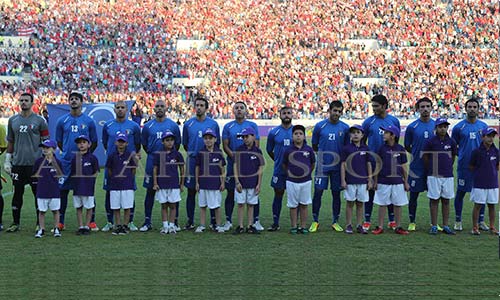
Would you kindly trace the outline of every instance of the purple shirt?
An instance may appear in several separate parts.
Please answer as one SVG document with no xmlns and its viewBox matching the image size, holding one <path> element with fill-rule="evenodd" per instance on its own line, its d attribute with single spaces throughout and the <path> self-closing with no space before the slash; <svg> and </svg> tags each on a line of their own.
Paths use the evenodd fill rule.
<svg viewBox="0 0 500 300">
<path fill-rule="evenodd" d="M 370 151 L 367 145 L 361 143 L 359 147 L 354 144 L 355 143 L 351 143 L 343 147 L 341 154 L 341 162 L 346 162 L 346 172 L 345 179 L 347 184 L 367 184 L 368 180 L 368 168 L 367 163 L 371 161 L 373 165 L 373 158 L 370 154 Z"/>
<path fill-rule="evenodd" d="M 226 163 L 221 150 L 217 147 L 214 147 L 214 152 L 209 152 L 205 145 L 201 150 L 196 156 L 196 164 L 199 168 L 199 185 L 200 189 L 209 190 L 219 190 L 221 183 L 220 177 L 222 173 L 221 167 L 225 166 Z"/>
<path fill-rule="evenodd" d="M 153 166 L 157 167 L 157 182 L 160 189 L 175 189 L 180 188 L 179 181 L 179 166 L 184 165 L 184 159 L 181 153 L 174 148 L 171 152 L 163 151 L 159 151 L 154 153 L 153 160 Z"/>
<path fill-rule="evenodd" d="M 137 166 L 134 159 L 135 153 L 127 151 L 120 155 L 117 151 L 113 151 L 108 157 L 106 163 L 106 168 L 111 169 L 112 176 L 109 176 L 108 184 L 109 190 L 136 190 L 135 181 L 135 175 L 131 172 Z"/>
<path fill-rule="evenodd" d="M 498 172 L 497 168 L 499 163 L 499 151 L 494 144 L 487 150 L 483 142 L 481 145 L 473 151 L 471 157 L 470 166 L 473 167 L 473 175 L 474 177 L 473 188 L 488 189 L 498 188 Z"/>
<path fill-rule="evenodd" d="M 428 164 L 426 167 L 427 175 L 437 177 L 453 177 L 453 157 L 457 155 L 458 153 L 457 145 L 455 141 L 447 135 L 442 141 L 438 136 L 431 137 L 425 144 L 422 150 L 424 152 L 440 152 L 436 155 L 431 153 L 423 153 L 423 155 L 428 157 Z"/>
<path fill-rule="evenodd" d="M 61 167 L 61 163 L 55 156 L 50 164 L 43 155 L 35 161 L 33 168 L 33 173 L 34 181 L 37 181 L 37 188 L 36 197 L 43 199 L 56 198 L 60 198 L 59 179 L 63 175 Z"/>
<path fill-rule="evenodd" d="M 98 159 L 92 153 L 88 152 L 82 155 L 78 152 L 72 159 L 71 164 L 71 177 L 73 189 L 73 195 L 80 196 L 94 196 L 94 191 L 96 179 L 95 173 L 99 172 L 99 166 Z M 77 159 L 79 159 L 78 165 L 77 163 Z"/>
<path fill-rule="evenodd" d="M 391 146 L 387 144 L 383 144 L 379 149 L 377 153 L 382 161 L 382 167 L 378 175 L 377 183 L 391 185 L 402 184 L 404 183 L 403 176 L 403 169 L 402 165 L 407 163 L 407 156 L 406 151 L 402 145 L 398 144 Z"/>
<path fill-rule="evenodd" d="M 259 168 L 265 164 L 265 161 L 261 150 L 254 144 L 251 149 L 248 149 L 246 145 L 243 144 L 236 149 L 235 156 L 235 163 L 237 163 L 238 173 L 238 178 L 242 186 L 242 188 L 246 189 L 255 188 L 258 182 L 258 175 Z"/>
<path fill-rule="evenodd" d="M 283 158 L 283 166 L 286 170 L 287 176 L 286 180 L 297 183 L 301 183 L 306 182 L 311 180 L 311 175 L 314 165 L 316 161 L 314 152 L 311 147 L 304 143 L 304 145 L 299 149 L 296 145 L 292 145 L 285 150 Z"/>
</svg>

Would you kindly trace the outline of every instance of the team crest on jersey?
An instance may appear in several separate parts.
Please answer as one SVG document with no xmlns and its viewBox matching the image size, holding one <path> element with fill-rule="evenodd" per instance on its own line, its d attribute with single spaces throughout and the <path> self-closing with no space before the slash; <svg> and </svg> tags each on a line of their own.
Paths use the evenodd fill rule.
<svg viewBox="0 0 500 300">
<path fill-rule="evenodd" d="M 307 158 L 308 156 L 309 158 L 310 153 L 308 152 L 303 152 L 303 156 Z"/>
<path fill-rule="evenodd" d="M 452 148 L 451 147 L 450 145 L 445 145 L 444 148 L 444 150 L 448 150 Z"/>
<path fill-rule="evenodd" d="M 362 151 L 361 150 L 360 155 L 366 155 L 366 152 L 364 151 Z"/>
<path fill-rule="evenodd" d="M 29 127 L 31 130 L 35 129 L 36 125 L 35 127 L 35 124 L 30 124 Z"/>
<path fill-rule="evenodd" d="M 395 158 L 400 156 L 400 153 L 393 153 L 393 157 Z"/>
<path fill-rule="evenodd" d="M 496 160 L 496 156 L 493 156 L 491 157 L 490 158 L 491 161 Z"/>
<path fill-rule="evenodd" d="M 212 161 L 214 163 L 216 163 L 220 161 L 220 159 L 218 158 L 213 158 Z"/>
<path fill-rule="evenodd" d="M 126 159 L 124 162 L 123 160 L 123 165 L 128 165 L 129 163 L 128 159 L 127 161 Z"/>
<path fill-rule="evenodd" d="M 171 158 L 170 163 L 174 164 L 172 163 L 177 163 L 177 160 L 176 159 L 172 159 Z"/>
<path fill-rule="evenodd" d="M 250 159 L 253 160 L 257 159 L 257 156 L 256 155 L 252 155 L 251 157 L 250 155 Z"/>
<path fill-rule="evenodd" d="M 90 166 L 91 166 L 91 163 L 89 162 L 84 162 L 83 166 L 85 167 Z"/>
</svg>

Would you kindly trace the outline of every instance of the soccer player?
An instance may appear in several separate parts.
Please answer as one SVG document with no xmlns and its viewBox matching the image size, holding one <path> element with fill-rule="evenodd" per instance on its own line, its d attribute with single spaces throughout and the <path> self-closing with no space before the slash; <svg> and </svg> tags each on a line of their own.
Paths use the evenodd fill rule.
<svg viewBox="0 0 500 300">
<path fill-rule="evenodd" d="M 245 232 L 257 234 L 260 232 L 254 223 L 254 206 L 258 204 L 258 200 L 262 182 L 263 170 L 265 162 L 262 152 L 255 143 L 257 133 L 253 127 L 247 127 L 238 134 L 243 138 L 244 144 L 240 146 L 233 152 L 234 158 L 234 167 L 235 195 L 235 200 L 238 205 L 238 225 L 233 234 L 239 234 L 244 232 L 243 221 L 244 205 L 247 205 L 248 226 Z"/>
<path fill-rule="evenodd" d="M 290 214 L 291 226 L 290 233 L 295 234 L 300 233 L 305 234 L 310 233 L 306 226 L 307 220 L 307 206 L 312 203 L 311 195 L 312 183 L 312 179 L 311 175 L 313 171 L 316 162 L 314 150 L 305 143 L 305 127 L 301 125 L 296 125 L 292 127 L 293 135 L 293 145 L 285 150 L 283 157 L 283 162 L 282 167 L 286 173 L 286 181 L 287 205 L 290 210 Z M 297 209 L 300 215 L 300 230 L 297 226 Z"/>
<path fill-rule="evenodd" d="M 286 171 L 282 168 L 283 160 L 283 155 L 287 148 L 291 146 L 292 142 L 292 124 L 293 108 L 285 106 L 280 109 L 280 113 L 281 125 L 274 128 L 269 132 L 266 147 L 266 151 L 274 162 L 274 167 L 271 185 L 274 190 L 274 197 L 272 206 L 273 218 L 273 223 L 267 230 L 273 232 L 280 230 L 279 222 L 283 198 L 286 187 Z"/>
<path fill-rule="evenodd" d="M 199 192 L 200 223 L 195 232 L 198 233 L 204 232 L 206 219 L 206 207 L 214 211 L 215 217 L 215 225 L 214 229 L 219 233 L 225 233 L 224 227 L 221 224 L 220 208 L 222 200 L 222 192 L 225 188 L 225 172 L 224 168 L 225 162 L 222 152 L 215 144 L 217 139 L 217 135 L 211 128 L 207 128 L 203 133 L 203 137 L 205 146 L 199 151 L 196 157 L 195 178 L 195 187 L 197 192 Z"/>
<path fill-rule="evenodd" d="M 234 160 L 234 151 L 244 143 L 244 138 L 240 134 L 243 130 L 249 127 L 253 128 L 255 135 L 255 143 L 257 148 L 259 148 L 260 137 L 257 124 L 246 119 L 247 107 L 245 103 L 241 101 L 239 101 L 234 104 L 233 109 L 235 120 L 228 123 L 223 127 L 222 135 L 223 149 L 227 156 L 228 163 L 227 166 L 226 182 L 225 186 L 227 191 L 225 202 L 225 208 L 226 222 L 224 226 L 225 231 L 229 231 L 232 227 L 232 215 L 235 203 L 235 181 L 233 176 Z M 255 228 L 260 231 L 264 230 L 259 220 L 259 202 L 258 204 L 253 205 L 254 213 Z"/>
<path fill-rule="evenodd" d="M 4 125 L 0 125 L 0 155 L 5 151 L 7 147 L 6 132 Z M 0 173 L 0 231 L 4 230 L 3 229 L 3 220 L 2 222 L 3 217 L 4 201 L 1 190 L 2 190 L 2 186 L 3 176 L 2 178 Z"/>
<path fill-rule="evenodd" d="M 216 137 L 214 146 L 219 148 L 221 139 L 219 126 L 216 121 L 211 118 L 207 117 L 206 113 L 208 109 L 209 104 L 207 99 L 199 95 L 194 102 L 196 116 L 186 121 L 183 127 L 182 142 L 183 146 L 187 153 L 187 163 L 188 167 L 186 177 L 184 184 L 187 189 L 186 209 L 187 211 L 187 222 L 185 226 L 186 231 L 194 229 L 195 197 L 196 195 L 195 176 L 196 157 L 198 153 L 204 146 L 203 133 L 209 128 L 213 131 Z M 215 220 L 213 214 L 215 213 L 211 210 L 211 224 L 213 227 Z"/>
<path fill-rule="evenodd" d="M 457 180 L 457 189 L 454 202 L 455 210 L 455 220 L 454 229 L 457 231 L 463 231 L 462 218 L 463 200 L 467 192 L 471 192 L 473 181 L 473 175 L 468 167 L 470 163 L 471 154 L 481 143 L 481 131 L 487 127 L 487 124 L 477 118 L 479 110 L 479 100 L 472 98 L 465 102 L 466 119 L 461 121 L 454 126 L 452 130 L 452 137 L 458 145 Z M 479 229 L 487 231 L 489 228 L 484 222 L 484 204 L 479 215 Z"/>
<path fill-rule="evenodd" d="M 82 135 L 75 139 L 75 143 L 77 144 L 79 151 L 74 156 L 71 162 L 71 178 L 73 186 L 73 204 L 77 211 L 77 220 L 79 228 L 77 232 L 78 235 L 86 235 L 90 234 L 90 226 L 92 216 L 92 212 L 95 206 L 95 197 L 94 199 L 96 177 L 99 171 L 99 165 L 97 157 L 93 155 L 90 151 L 91 142 L 88 136 Z M 83 222 L 83 208 L 86 208 L 86 215 L 85 226 Z"/>
<path fill-rule="evenodd" d="M 341 101 L 332 101 L 329 105 L 328 114 L 329 112 L 329 118 L 321 121 L 316 124 L 313 130 L 312 139 L 312 147 L 317 153 L 318 157 L 315 177 L 314 182 L 314 196 L 312 202 L 312 207 L 313 221 L 310 227 L 310 232 L 316 232 L 319 227 L 319 216 L 323 191 L 327 189 L 330 181 L 330 187 L 332 195 L 332 230 L 342 233 L 343 229 L 338 223 L 341 207 L 341 199 L 340 194 L 342 189 L 340 179 L 340 171 L 341 165 L 340 160 L 340 156 L 343 146 L 349 142 L 349 125 L 343 122 L 339 119 L 343 111 L 343 105 Z"/>
<path fill-rule="evenodd" d="M 382 165 L 380 171 L 374 175 L 374 188 L 375 190 L 374 203 L 379 205 L 378 218 L 378 226 L 371 232 L 376 235 L 384 233 L 385 206 L 392 204 L 394 207 L 395 225 L 395 234 L 407 235 L 408 231 L 404 230 L 401 226 L 401 220 L 402 206 L 407 205 L 408 201 L 406 193 L 409 189 L 407 167 L 407 158 L 405 149 L 401 145 L 397 143 L 397 138 L 399 138 L 400 132 L 399 128 L 393 125 L 381 128 L 384 132 L 384 143 L 379 149 L 377 153 L 381 160 Z"/>
<path fill-rule="evenodd" d="M 124 101 L 117 101 L 114 105 L 115 118 L 106 122 L 102 129 L 102 143 L 107 155 L 116 150 L 115 143 L 114 143 L 117 133 L 122 132 L 126 133 L 128 138 L 128 143 L 127 150 L 130 152 L 134 152 L 140 155 L 141 145 L 141 129 L 137 123 L 126 118 L 127 106 Z M 107 169 L 105 169 L 103 189 L 106 191 L 105 198 L 105 206 L 107 218 L 107 223 L 102 227 L 102 231 L 106 232 L 113 229 L 113 213 L 110 207 L 109 196 L 109 191 L 107 187 Z M 137 226 L 133 223 L 135 204 L 131 209 L 130 214 L 130 221 L 128 225 L 130 231 L 136 231 L 138 230 Z"/>
<path fill-rule="evenodd" d="M 30 185 L 34 197 L 37 216 L 37 231 L 38 229 L 38 220 L 39 216 L 36 198 L 37 190 L 37 185 L 33 183 L 32 172 L 35 161 L 42 155 L 39 146 L 43 140 L 48 139 L 49 133 L 46 121 L 40 116 L 32 112 L 34 99 L 33 95 L 28 93 L 24 93 L 19 96 L 20 113 L 9 118 L 7 129 L 7 149 L 4 164 L 4 169 L 6 173 L 11 175 L 14 188 L 14 194 L 12 200 L 12 207 L 13 223 L 6 230 L 6 232 L 17 232 L 20 228 L 20 223 L 21 209 L 23 205 L 24 190 L 26 183 Z"/>
<path fill-rule="evenodd" d="M 438 226 L 437 222 L 438 216 L 438 208 L 440 200 L 442 204 L 443 232 L 452 235 L 456 233 L 448 227 L 449 217 L 449 200 L 454 197 L 454 189 L 453 166 L 457 153 L 457 144 L 447 133 L 450 123 L 444 118 L 438 118 L 435 122 L 435 136 L 427 140 L 423 148 L 423 160 L 427 175 L 428 197 L 430 201 L 431 228 L 429 233 L 433 235 L 438 234 Z"/>
<path fill-rule="evenodd" d="M 474 204 L 472 216 L 472 222 L 473 226 L 472 235 L 480 235 L 478 221 L 481 208 L 488 204 L 489 220 L 490 224 L 489 231 L 493 234 L 498 234 L 497 230 L 494 225 L 496 217 L 495 205 L 498 204 L 498 174 L 500 154 L 498 149 L 494 144 L 494 139 L 497 134 L 496 130 L 492 128 L 486 128 L 482 130 L 482 144 L 472 152 L 469 166 L 473 174 L 473 185 L 470 197 Z"/>
<path fill-rule="evenodd" d="M 91 142 L 90 151 L 91 153 L 97 148 L 98 138 L 94 120 L 82 112 L 82 108 L 84 99 L 82 94 L 78 92 L 71 92 L 69 96 L 70 112 L 62 116 L 57 120 L 56 129 L 56 139 L 59 149 L 61 149 L 61 154 L 60 158 L 64 175 L 60 188 L 61 192 L 60 223 L 58 226 L 60 231 L 64 229 L 65 215 L 68 199 L 69 192 L 72 188 L 71 179 L 69 176 L 71 172 L 71 161 L 75 152 L 79 151 L 76 143 L 74 142 L 76 138 L 82 135 L 88 136 Z M 92 231 L 98 231 L 98 227 L 95 223 L 90 223 L 90 227 Z"/>
<path fill-rule="evenodd" d="M 396 126 L 400 131 L 400 124 L 398 119 L 387 113 L 388 105 L 388 99 L 383 95 L 375 95 L 371 100 L 373 115 L 366 119 L 362 124 L 364 134 L 368 141 L 368 147 L 372 153 L 377 153 L 379 149 L 384 143 L 384 132 L 380 127 Z M 364 229 L 369 231 L 371 224 L 371 217 L 375 192 L 374 190 L 369 190 L 369 201 L 365 203 L 365 221 L 363 224 Z M 394 221 L 393 205 L 388 205 L 389 221 L 389 227 L 395 230 L 396 224 Z"/>
<path fill-rule="evenodd" d="M 167 108 L 164 100 L 157 100 L 154 108 L 155 118 L 144 125 L 141 136 L 142 144 L 143 148 L 147 154 L 145 175 L 143 185 L 147 189 L 144 202 L 145 214 L 145 218 L 144 223 L 139 230 L 142 232 L 146 232 L 152 230 L 152 213 L 156 192 L 153 188 L 153 167 L 154 156 L 156 152 L 165 150 L 162 141 L 163 132 L 170 131 L 175 135 L 175 148 L 179 149 L 181 141 L 181 138 L 179 126 L 172 120 L 166 117 L 165 113 Z M 181 228 L 176 228 L 178 232 Z"/>
<path fill-rule="evenodd" d="M 406 127 L 406 131 L 404 139 L 404 145 L 406 150 L 413 155 L 410 165 L 409 180 L 410 189 L 409 208 L 409 216 L 410 222 L 408 227 L 408 231 L 416 231 L 416 222 L 417 202 L 419 193 L 427 190 L 427 178 L 422 158 L 421 151 L 427 141 L 434 136 L 434 121 L 430 117 L 432 109 L 432 102 L 429 98 L 425 97 L 418 100 L 416 104 L 416 108 L 420 115 L 419 119 L 411 123 Z"/>
</svg>

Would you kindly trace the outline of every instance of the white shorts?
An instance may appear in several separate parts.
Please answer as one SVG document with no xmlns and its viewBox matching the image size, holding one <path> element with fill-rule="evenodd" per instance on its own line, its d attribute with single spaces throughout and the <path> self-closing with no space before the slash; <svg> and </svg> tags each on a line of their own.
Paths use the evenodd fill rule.
<svg viewBox="0 0 500 300">
<path fill-rule="evenodd" d="M 374 199 L 374 203 L 381 206 L 386 206 L 392 204 L 396 206 L 403 206 L 408 204 L 408 200 L 407 195 L 404 189 L 404 185 L 402 184 L 391 185 L 383 184 L 378 184 L 375 193 Z"/>
<path fill-rule="evenodd" d="M 498 188 L 486 189 L 476 188 L 472 188 L 472 190 L 470 196 L 470 200 L 475 203 L 478 204 L 498 204 L 498 194 L 499 190 Z"/>
<path fill-rule="evenodd" d="M 258 196 L 259 195 L 255 194 L 255 190 L 254 188 L 250 188 L 248 189 L 243 189 L 241 193 L 239 193 L 235 188 L 235 194 L 234 198 L 236 203 L 239 204 L 245 204 L 256 205 L 258 202 Z"/>
<path fill-rule="evenodd" d="M 181 201 L 181 195 L 180 190 L 181 189 L 178 188 L 174 189 L 161 189 L 157 191 L 156 192 L 156 198 L 158 202 L 162 204 L 165 203 L 176 203 Z"/>
<path fill-rule="evenodd" d="M 129 209 L 133 207 L 134 203 L 134 190 L 111 190 L 110 193 L 110 207 L 112 210 L 123 209 Z"/>
<path fill-rule="evenodd" d="M 60 198 L 38 198 L 37 201 L 38 206 L 38 210 L 42 212 L 45 212 L 50 209 L 51 211 L 55 211 L 60 209 Z"/>
<path fill-rule="evenodd" d="M 447 199 L 451 199 L 455 197 L 454 188 L 454 177 L 441 177 L 429 176 L 427 179 L 427 186 L 428 190 L 427 195 L 429 199 L 434 199 L 434 200 L 442 198 Z"/>
<path fill-rule="evenodd" d="M 349 201 L 368 202 L 369 198 L 369 196 L 367 188 L 367 184 L 348 184 L 346 189 L 344 191 L 344 200 Z"/>
<path fill-rule="evenodd" d="M 297 183 L 289 181 L 286 181 L 287 205 L 287 207 L 292 208 L 296 208 L 299 204 L 304 205 L 310 205 L 312 202 L 311 193 L 312 181 L 309 181 L 301 183 Z"/>
<path fill-rule="evenodd" d="M 199 207 L 207 207 L 210 209 L 215 209 L 220 207 L 221 205 L 222 197 L 222 193 L 218 190 L 206 190 L 200 189 L 199 194 L 198 201 L 199 199 Z"/>
<path fill-rule="evenodd" d="M 86 209 L 91 209 L 95 207 L 95 203 L 94 196 L 77 196 L 73 195 L 73 203 L 75 208 L 81 208 L 82 206 Z"/>
</svg>

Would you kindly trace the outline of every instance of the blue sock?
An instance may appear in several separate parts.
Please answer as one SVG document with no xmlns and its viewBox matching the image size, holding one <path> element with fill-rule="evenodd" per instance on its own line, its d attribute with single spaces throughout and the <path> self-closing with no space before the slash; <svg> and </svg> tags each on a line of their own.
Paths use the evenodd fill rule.
<svg viewBox="0 0 500 300">
<path fill-rule="evenodd" d="M 68 200 L 69 190 L 61 190 L 60 192 L 61 200 L 60 211 L 59 209 L 60 215 L 60 223 L 64 224 L 65 218 L 65 213 L 67 208 L 67 204 Z"/>
<path fill-rule="evenodd" d="M 369 201 L 364 203 L 365 213 L 365 222 L 371 222 L 371 216 L 373 208 L 373 204 L 374 196 L 375 192 L 373 190 L 369 190 Z"/>
<path fill-rule="evenodd" d="M 341 200 L 340 191 L 333 191 L 332 189 L 332 223 L 337 223 L 339 219 L 340 215 L 341 207 Z"/>
<path fill-rule="evenodd" d="M 234 208 L 234 195 L 235 197 L 234 189 L 232 190 L 227 190 L 227 195 L 225 199 L 225 209 L 226 219 L 228 222 L 232 222 L 232 215 Z"/>
<path fill-rule="evenodd" d="M 146 195 L 144 203 L 145 213 L 145 219 L 144 224 L 152 224 L 152 211 L 154 203 L 155 190 L 148 188 L 146 192 Z"/>
<path fill-rule="evenodd" d="M 312 211 L 313 221 L 315 222 L 319 222 L 319 213 L 321 206 L 321 202 L 322 198 L 323 190 L 318 188 L 318 189 L 315 188 L 313 197 L 312 202 Z"/>
<path fill-rule="evenodd" d="M 409 207 L 409 215 L 410 223 L 415 223 L 416 218 L 417 206 L 417 202 L 419 194 L 419 192 L 410 192 Z"/>
<path fill-rule="evenodd" d="M 277 225 L 279 224 L 281 208 L 282 208 L 282 204 L 283 196 L 276 196 L 275 194 L 272 205 L 273 217 L 273 224 Z"/>
<path fill-rule="evenodd" d="M 484 222 L 484 214 L 486 205 L 482 205 L 480 209 L 480 212 L 478 221 L 479 223 Z M 490 226 L 492 226 L 491 224 Z"/>
<path fill-rule="evenodd" d="M 108 222 L 113 224 L 114 218 L 113 212 L 110 207 L 110 192 L 108 191 L 106 191 L 105 200 L 105 207 L 107 219 L 107 223 Z"/>
<path fill-rule="evenodd" d="M 259 221 L 260 213 L 260 201 L 259 199 L 256 205 L 254 205 L 254 223 Z"/>
<path fill-rule="evenodd" d="M 390 222 L 394 222 L 394 205 L 391 204 L 387 206 L 388 214 L 389 223 Z"/>
<path fill-rule="evenodd" d="M 187 222 L 189 224 L 194 224 L 195 203 L 196 190 L 194 189 L 188 189 L 188 193 L 187 197 L 186 202 Z"/>
<path fill-rule="evenodd" d="M 456 220 L 456 222 L 461 222 L 462 220 L 463 198 L 464 199 L 466 192 L 457 190 L 456 196 L 454 201 Z"/>
</svg>

